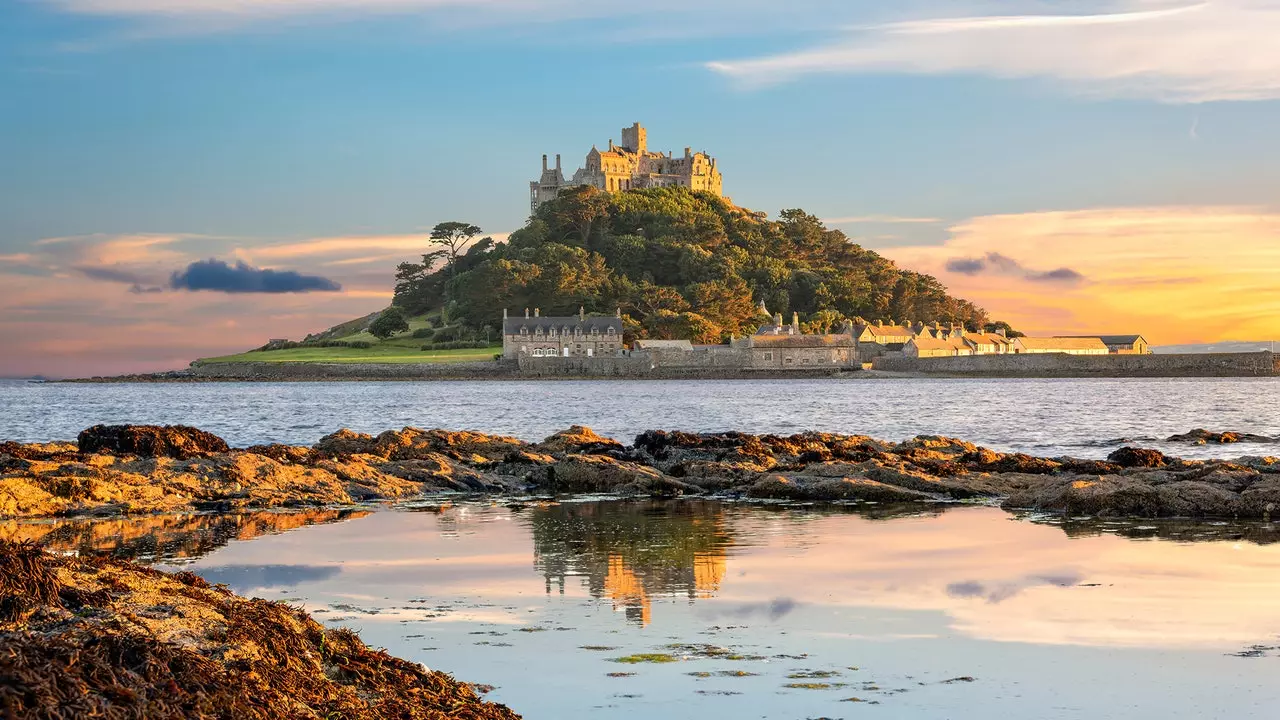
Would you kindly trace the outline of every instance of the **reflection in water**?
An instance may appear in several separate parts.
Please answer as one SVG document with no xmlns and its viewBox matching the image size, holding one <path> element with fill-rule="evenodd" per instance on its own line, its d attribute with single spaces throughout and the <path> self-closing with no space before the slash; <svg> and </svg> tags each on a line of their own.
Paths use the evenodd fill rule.
<svg viewBox="0 0 1280 720">
<path fill-rule="evenodd" d="M 276 534 L 310 525 L 339 522 L 366 516 L 369 511 L 346 509 L 324 509 L 299 511 L 262 511 L 226 514 L 190 514 L 34 520 L 0 522 L 0 540 L 35 541 L 52 550 L 83 555 L 110 556 L 148 562 L 189 560 L 203 556 L 235 540 L 247 540 L 266 534 Z"/>
<path fill-rule="evenodd" d="M 211 583 L 224 584 L 238 594 L 247 594 L 255 590 L 290 587 L 306 582 L 317 582 L 334 578 L 341 572 L 341 568 L 333 565 L 294 565 L 273 564 L 269 565 L 233 565 L 208 567 L 199 569 L 198 574 Z"/>
<path fill-rule="evenodd" d="M 1202 542 L 1127 539 L 1114 530 L 1119 523 L 1058 527 L 1017 519 L 996 508 L 958 507 L 899 515 L 895 508 L 816 508 L 689 501 L 591 502 L 519 509 L 467 501 L 422 512 L 384 509 L 362 519 L 232 543 L 188 566 L 211 579 L 302 604 L 326 625 L 354 627 L 372 644 L 463 678 L 498 686 L 489 697 L 518 709 L 528 720 L 643 719 L 666 717 L 883 717 L 976 720 L 1002 715 L 1067 720 L 1128 716 L 1157 718 L 1257 717 L 1280 701 L 1273 665 L 1280 628 L 1280 546 L 1238 541 L 1264 532 L 1256 528 Z M 1214 525 L 1142 523 L 1180 541 Z M 678 655 L 672 662 L 622 665 L 615 658 Z M 137 517 L 138 528 L 166 519 Z"/>
<path fill-rule="evenodd" d="M 1067 518 L 1027 514 L 1024 518 L 1038 523 L 1060 527 L 1070 538 L 1087 538 L 1111 534 L 1132 539 L 1160 539 L 1178 542 L 1233 541 L 1265 545 L 1280 542 L 1280 524 L 1260 521 L 1199 521 L 1180 519 L 1105 520 L 1093 518 Z"/>
<path fill-rule="evenodd" d="M 647 626 L 651 620 L 653 595 L 684 595 L 690 599 L 710 597 L 719 590 L 726 566 L 726 549 L 733 543 L 721 503 L 698 501 L 671 503 L 652 501 L 629 503 L 574 503 L 536 507 L 527 515 L 533 534 L 535 567 L 544 575 L 548 594 L 555 585 L 563 595 L 567 576 L 584 576 L 590 593 L 595 598 L 608 597 L 631 621 Z"/>
</svg>

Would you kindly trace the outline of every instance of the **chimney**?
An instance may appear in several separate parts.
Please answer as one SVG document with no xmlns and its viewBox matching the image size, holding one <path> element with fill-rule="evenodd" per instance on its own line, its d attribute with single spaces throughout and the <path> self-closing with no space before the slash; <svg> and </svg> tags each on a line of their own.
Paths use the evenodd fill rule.
<svg viewBox="0 0 1280 720">
<path fill-rule="evenodd" d="M 619 306 L 616 310 L 615 316 L 617 319 L 621 319 L 621 311 Z"/>
<path fill-rule="evenodd" d="M 781 327 L 783 323 L 783 317 L 781 312 L 777 312 L 774 317 L 774 322 L 775 326 Z"/>
<path fill-rule="evenodd" d="M 508 311 L 504 306 L 503 313 L 503 318 L 504 320 L 508 319 Z"/>
<path fill-rule="evenodd" d="M 692 152 L 691 147 L 686 147 L 684 150 L 684 156 L 685 158 L 689 158 L 692 156 Z"/>
<path fill-rule="evenodd" d="M 556 158 L 556 169 L 558 172 L 561 171 L 562 166 L 561 165 L 561 155 L 557 153 Z"/>
<path fill-rule="evenodd" d="M 542 171 L 545 173 L 548 169 L 548 156 L 544 153 L 542 156 Z"/>
<path fill-rule="evenodd" d="M 585 322 L 585 307 L 580 305 L 579 318 L 580 322 Z"/>
<path fill-rule="evenodd" d="M 1006 328 L 1000 327 L 995 331 L 999 336 L 1003 337 L 1007 337 L 1007 333 L 1005 329 Z"/>
<path fill-rule="evenodd" d="M 534 311 L 534 317 L 539 319 L 540 315 L 540 308 L 535 308 Z"/>
<path fill-rule="evenodd" d="M 792 325 L 798 333 L 799 328 L 799 324 L 798 312 L 793 311 L 792 320 Z"/>
<path fill-rule="evenodd" d="M 885 324 L 883 319 L 880 319 L 876 321 L 876 325 L 879 327 L 883 327 Z"/>
<path fill-rule="evenodd" d="M 527 320 L 530 316 L 530 311 L 528 307 L 526 307 L 525 310 L 525 317 Z"/>
</svg>

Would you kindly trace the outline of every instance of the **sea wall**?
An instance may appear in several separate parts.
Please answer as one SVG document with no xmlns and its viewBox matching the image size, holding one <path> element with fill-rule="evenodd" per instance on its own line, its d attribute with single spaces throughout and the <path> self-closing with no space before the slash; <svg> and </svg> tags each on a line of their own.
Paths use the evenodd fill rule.
<svg viewBox="0 0 1280 720">
<path fill-rule="evenodd" d="M 516 363 L 508 361 L 482 361 L 451 363 L 331 363 L 283 362 L 203 363 L 193 364 L 189 371 L 191 380 L 219 380 L 283 381 L 294 380 L 450 380 L 515 378 L 519 372 Z"/>
<path fill-rule="evenodd" d="M 1279 375 L 1280 371 L 1275 354 L 1266 351 L 1247 353 L 1124 355 L 1080 356 L 1060 354 L 983 355 L 963 357 L 928 358 L 880 357 L 873 360 L 873 369 L 881 371 L 920 373 L 929 375 L 971 377 L 1262 377 Z"/>
<path fill-rule="evenodd" d="M 676 353 L 656 352 L 632 352 L 619 356 L 583 357 L 549 357 L 539 358 L 523 356 L 518 360 L 519 376 L 533 378 L 570 378 L 574 377 L 636 379 L 771 379 L 832 377 L 841 373 L 841 368 L 829 367 L 798 370 L 754 369 L 737 364 L 730 352 L 695 352 Z M 858 369 L 843 368 L 848 373 Z"/>
</svg>

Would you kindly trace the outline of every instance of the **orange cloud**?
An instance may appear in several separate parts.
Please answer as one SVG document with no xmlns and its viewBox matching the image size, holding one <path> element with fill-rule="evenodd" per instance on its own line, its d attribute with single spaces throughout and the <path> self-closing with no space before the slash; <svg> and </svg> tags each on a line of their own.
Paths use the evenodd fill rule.
<svg viewBox="0 0 1280 720">
<path fill-rule="evenodd" d="M 1022 330 L 1034 334 L 1142 333 L 1155 344 L 1232 340 L 1264 340 L 1280 336 L 1280 287 L 1273 281 L 1280 271 L 1280 214 L 1239 207 L 1147 207 L 1033 213 L 977 217 L 950 228 L 951 236 L 943 245 L 888 248 L 880 251 L 905 267 L 936 275 L 957 295 L 970 299 Z M 973 262 L 994 255 L 1007 260 L 1022 273 L 975 271 Z M 1043 274 L 1066 268 L 1083 277 L 1074 283 L 1046 282 Z"/>
</svg>

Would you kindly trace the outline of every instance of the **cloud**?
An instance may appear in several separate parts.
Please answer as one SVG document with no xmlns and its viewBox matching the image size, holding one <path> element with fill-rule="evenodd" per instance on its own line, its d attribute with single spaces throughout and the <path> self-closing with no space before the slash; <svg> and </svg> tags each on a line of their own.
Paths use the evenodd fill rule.
<svg viewBox="0 0 1280 720">
<path fill-rule="evenodd" d="M 78 266 L 73 269 L 91 279 L 136 285 L 148 282 L 133 271 L 114 267 Z"/>
<path fill-rule="evenodd" d="M 1080 283 L 1086 279 L 1083 274 L 1070 268 L 1063 267 L 1048 271 L 1035 271 L 1027 269 L 1019 262 L 1009 257 L 996 252 L 988 252 L 984 257 L 964 257 L 949 259 L 944 266 L 948 272 L 970 276 L 976 276 L 984 274 L 1010 275 L 1019 276 L 1031 282 L 1070 283 Z"/>
<path fill-rule="evenodd" d="M 1142 98 L 1178 103 L 1280 99 L 1280 4 L 1280 0 L 1215 0 L 1171 6 L 1151 0 L 1118 0 L 1106 14 L 1042 15 L 936 18 L 849 29 L 839 40 L 817 47 L 769 56 L 707 63 L 707 68 L 750 86 L 770 85 L 816 74 L 978 75 L 1000 78 L 1041 78 L 1061 83 L 1078 92 L 1092 95 Z"/>
<path fill-rule="evenodd" d="M 196 291 L 212 291 L 228 293 L 279 293 L 334 292 L 341 290 L 340 284 L 325 277 L 301 274 L 297 272 L 255 268 L 239 261 L 233 266 L 215 259 L 192 262 L 185 270 L 174 272 L 170 280 L 170 288 Z"/>
</svg>

